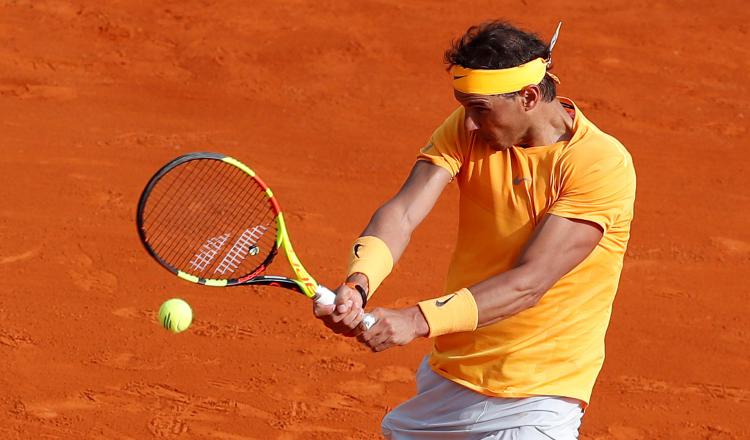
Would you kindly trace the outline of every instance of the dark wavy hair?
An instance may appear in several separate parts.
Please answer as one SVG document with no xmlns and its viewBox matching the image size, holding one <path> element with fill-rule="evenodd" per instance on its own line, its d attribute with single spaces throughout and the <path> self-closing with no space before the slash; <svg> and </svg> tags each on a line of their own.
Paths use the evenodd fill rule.
<svg viewBox="0 0 750 440">
<path fill-rule="evenodd" d="M 444 60 L 449 70 L 453 65 L 474 69 L 500 69 L 514 67 L 541 57 L 545 59 L 549 58 L 549 47 L 535 34 L 521 30 L 504 21 L 496 20 L 487 22 L 468 28 L 464 35 L 453 41 L 451 47 L 444 53 Z M 543 100 L 550 103 L 556 96 L 556 84 L 549 75 L 546 75 L 538 85 L 542 93 Z M 505 95 L 513 96 L 516 92 Z"/>
</svg>

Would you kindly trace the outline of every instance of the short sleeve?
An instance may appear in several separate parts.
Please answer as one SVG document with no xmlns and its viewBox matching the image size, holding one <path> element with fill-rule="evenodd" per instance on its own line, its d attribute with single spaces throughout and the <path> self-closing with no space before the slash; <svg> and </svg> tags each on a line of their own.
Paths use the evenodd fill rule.
<svg viewBox="0 0 750 440">
<path fill-rule="evenodd" d="M 632 212 L 635 197 L 636 177 L 631 157 L 621 145 L 606 145 L 601 148 L 591 144 L 580 145 L 581 149 L 569 155 L 561 166 L 560 172 L 561 186 L 558 197 L 547 213 L 563 217 L 583 220 L 595 223 L 606 233 L 622 214 Z"/>
<path fill-rule="evenodd" d="M 459 107 L 435 130 L 426 146 L 422 147 L 416 159 L 428 161 L 449 171 L 452 177 L 455 177 L 458 173 L 464 160 L 464 152 L 466 145 L 463 125 L 464 115 L 464 111 L 463 107 Z"/>
</svg>

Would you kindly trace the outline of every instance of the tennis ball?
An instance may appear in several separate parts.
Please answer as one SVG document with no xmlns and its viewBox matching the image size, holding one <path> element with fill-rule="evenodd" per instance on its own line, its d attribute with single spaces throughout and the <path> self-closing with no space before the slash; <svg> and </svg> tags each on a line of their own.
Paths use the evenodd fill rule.
<svg viewBox="0 0 750 440">
<path fill-rule="evenodd" d="M 193 317 L 191 308 L 188 303 L 181 299 L 177 298 L 173 298 L 166 301 L 162 304 L 159 310 L 159 320 L 163 327 L 175 333 L 181 332 L 185 330 L 190 326 Z"/>
</svg>

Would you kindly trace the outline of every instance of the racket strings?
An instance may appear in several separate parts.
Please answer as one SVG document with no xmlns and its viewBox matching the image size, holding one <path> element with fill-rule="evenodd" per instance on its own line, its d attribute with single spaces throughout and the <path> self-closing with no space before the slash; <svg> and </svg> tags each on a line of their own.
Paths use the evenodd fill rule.
<svg viewBox="0 0 750 440">
<path fill-rule="evenodd" d="M 207 222 L 211 221 L 211 217 L 194 212 L 196 206 L 208 206 L 220 198 L 211 196 L 226 178 L 228 170 L 220 168 L 221 163 L 216 161 L 208 162 L 195 161 L 190 164 L 197 168 L 205 166 L 214 168 L 200 172 L 195 180 L 197 184 L 192 191 L 186 192 L 187 196 L 181 199 L 182 203 L 186 203 L 187 209 L 179 209 L 179 215 L 172 224 L 172 232 L 179 233 L 181 237 L 190 238 L 190 233 L 200 236 L 203 232 L 199 223 L 201 219 Z M 171 245 L 163 251 L 166 258 L 173 259 L 178 256 L 177 254 L 182 249 L 180 240 L 173 240 Z M 180 267 L 185 267 L 184 261 L 178 260 Z M 173 205 L 179 207 L 180 203 Z M 164 227 L 163 231 L 168 229 Z"/>
<path fill-rule="evenodd" d="M 171 176 L 172 178 L 168 180 L 168 185 L 165 190 L 163 187 L 161 193 L 158 199 L 153 202 L 154 206 L 153 210 L 145 212 L 144 215 L 148 215 L 152 212 L 162 213 L 166 210 L 160 209 L 160 205 L 163 200 L 165 195 L 169 193 L 176 182 L 183 183 L 190 180 L 183 178 L 183 174 L 187 169 L 194 170 L 194 168 L 185 166 L 180 168 L 176 176 Z M 153 191 L 151 198 L 154 198 Z M 176 192 L 180 192 L 178 189 Z"/>
<path fill-rule="evenodd" d="M 154 235 L 154 242 L 161 239 L 166 240 L 166 234 L 172 234 L 170 245 L 165 247 L 161 252 L 164 258 L 173 261 L 181 267 L 186 266 L 182 260 L 174 260 L 185 245 L 183 241 L 191 238 L 191 234 L 198 235 L 201 231 L 197 228 L 196 219 L 206 218 L 195 210 L 211 202 L 210 195 L 221 182 L 223 177 L 215 163 L 208 163 L 215 168 L 204 172 L 198 171 L 190 185 L 181 185 L 177 187 L 180 197 L 175 199 L 175 203 L 171 204 L 169 212 L 159 225 L 170 226 L 160 228 L 161 235 Z M 196 168 L 200 167 L 201 163 L 188 163 Z M 206 176 L 213 176 L 211 179 Z"/>
<path fill-rule="evenodd" d="M 170 248 L 165 249 L 165 257 L 184 270 L 202 277 L 208 277 L 212 272 L 216 272 L 215 268 L 221 260 L 217 258 L 222 249 L 232 237 L 239 226 L 231 223 L 231 219 L 237 218 L 237 211 L 226 213 L 225 208 L 213 206 L 207 208 L 217 214 L 213 216 L 202 213 L 194 213 L 195 218 L 202 218 L 203 222 L 186 225 L 183 221 L 181 228 L 181 234 L 187 236 L 188 233 L 196 237 L 208 237 L 200 246 L 198 252 L 178 253 L 182 246 L 179 242 L 175 241 Z M 234 202 L 234 207 L 238 209 L 247 204 L 247 196 L 240 200 L 241 194 L 235 191 L 234 198 L 227 199 L 228 186 L 224 185 L 224 191 L 217 193 L 222 186 L 205 186 L 204 197 L 208 194 L 216 194 L 214 200 L 222 200 L 228 203 Z M 227 271 L 227 267 L 223 267 L 220 271 L 224 275 L 229 275 L 233 270 Z M 195 248 L 197 244 L 193 243 L 189 248 Z M 227 175 L 223 175 L 220 181 L 225 180 Z M 235 269 L 230 263 L 228 269 Z"/>
<path fill-rule="evenodd" d="M 237 167 L 216 159 L 199 159 L 183 163 L 165 173 L 152 187 L 143 211 L 143 229 L 148 244 L 156 255 L 169 266 L 192 275 L 209 279 L 233 279 L 254 272 L 267 258 L 274 249 L 277 235 L 276 215 L 265 189 L 253 178 Z"/>
<path fill-rule="evenodd" d="M 267 208 L 268 200 L 265 192 L 259 186 L 256 190 L 243 192 L 235 191 L 232 199 L 228 203 L 232 210 L 222 216 L 223 223 L 220 228 L 224 230 L 236 230 L 241 229 L 242 224 L 237 222 L 231 222 L 231 219 L 243 219 L 243 213 L 269 213 L 263 218 L 256 216 L 247 218 L 246 224 L 253 224 L 254 226 L 242 230 L 233 248 L 228 250 L 226 256 L 220 263 L 217 259 L 214 271 L 226 276 L 228 270 L 233 274 L 238 267 L 237 261 L 248 257 L 247 253 L 252 256 L 253 249 L 260 249 L 258 242 L 260 238 L 266 237 L 265 232 L 273 225 L 273 230 L 271 236 L 275 242 L 275 214 Z M 241 178 L 245 174 L 240 170 L 234 169 L 237 174 L 236 178 Z M 264 247 L 270 251 L 272 246 Z"/>
<path fill-rule="evenodd" d="M 234 247 L 228 251 L 224 260 L 216 267 L 215 271 L 223 275 L 228 271 L 235 273 L 243 260 L 249 257 L 254 257 L 261 254 L 261 249 L 268 250 L 263 254 L 265 255 L 273 249 L 276 238 L 276 230 L 275 213 L 268 208 L 269 202 L 266 193 L 259 188 L 259 191 L 245 193 L 250 197 L 245 197 L 235 205 L 235 211 L 230 214 L 228 218 L 238 218 L 241 211 L 252 213 L 266 213 L 266 216 L 254 216 L 248 223 L 254 225 L 243 230 Z M 233 226 L 242 227 L 239 224 Z"/>
<path fill-rule="evenodd" d="M 163 192 L 167 199 L 167 205 L 160 210 L 155 206 L 154 211 L 162 214 L 161 217 L 154 220 L 153 224 L 158 226 L 169 225 L 169 227 L 161 227 L 153 233 L 153 241 L 161 239 L 165 233 L 175 233 L 181 229 L 190 218 L 189 209 L 181 209 L 188 204 L 191 199 L 200 201 L 202 194 L 196 194 L 196 191 L 207 190 L 206 176 L 210 176 L 213 170 L 209 170 L 201 174 L 199 168 L 203 164 L 194 162 L 189 162 L 182 168 L 190 168 L 190 174 L 181 179 L 178 175 L 174 180 L 182 180 L 180 185 L 172 191 L 168 189 Z M 213 162 L 207 165 L 215 165 Z M 179 195 L 173 198 L 173 194 Z M 168 254 L 165 249 L 164 254 Z M 196 171 L 200 172 L 196 175 Z"/>
<path fill-rule="evenodd" d="M 259 219 L 255 217 L 248 217 L 247 213 L 259 213 L 258 208 L 265 208 L 265 212 L 269 212 L 268 208 L 257 206 L 255 210 L 248 208 L 251 199 L 255 198 L 262 201 L 266 198 L 260 187 L 250 191 L 235 191 L 232 197 L 228 197 L 226 193 L 222 197 L 229 202 L 223 207 L 231 207 L 231 211 L 223 211 L 218 218 L 221 222 L 218 228 L 223 231 L 239 231 L 240 235 L 232 248 L 228 248 L 228 252 L 222 260 L 216 259 L 213 272 L 223 275 L 234 273 L 242 259 L 246 258 L 254 241 L 258 238 L 258 230 L 252 229 L 261 225 L 264 229 L 268 228 L 267 224 L 272 222 L 274 215 L 269 215 L 267 219 Z M 228 180 L 229 185 L 225 185 L 225 189 L 231 190 L 234 186 L 234 179 L 242 180 L 244 173 L 233 167 L 226 167 L 234 172 L 233 179 Z M 227 232 L 218 237 L 219 242 L 232 237 L 227 237 Z M 202 226 L 199 234 L 205 235 L 206 231 Z M 242 228 L 243 224 L 255 226 Z M 209 227 L 214 228 L 211 222 L 207 221 Z M 237 221 L 244 220 L 244 223 Z"/>
</svg>

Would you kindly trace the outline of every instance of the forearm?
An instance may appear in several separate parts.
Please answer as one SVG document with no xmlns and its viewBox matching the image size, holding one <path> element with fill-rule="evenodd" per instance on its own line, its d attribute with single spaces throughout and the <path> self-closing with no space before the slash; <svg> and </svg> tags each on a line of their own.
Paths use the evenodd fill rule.
<svg viewBox="0 0 750 440">
<path fill-rule="evenodd" d="M 376 211 L 361 236 L 376 236 L 385 242 L 389 249 L 393 258 L 394 265 L 398 261 L 408 244 L 415 226 L 410 221 L 406 212 L 395 203 L 389 202 L 382 206 Z"/>
<path fill-rule="evenodd" d="M 451 333 L 471 331 L 514 315 L 535 305 L 546 290 L 539 281 L 534 279 L 532 271 L 522 265 L 474 285 L 440 297 L 419 302 L 419 307 L 427 324 L 428 336 L 433 337 Z"/>
<path fill-rule="evenodd" d="M 361 235 L 376 236 L 385 242 L 390 250 L 394 263 L 399 260 L 410 240 L 412 232 L 424 219 L 432 209 L 442 191 L 452 178 L 449 172 L 435 165 L 419 160 L 414 166 L 408 178 L 397 194 L 378 209 Z"/>
<path fill-rule="evenodd" d="M 469 331 L 500 321 L 537 305 L 545 293 L 566 274 L 578 265 L 595 249 L 602 237 L 602 231 L 596 224 L 576 219 L 547 215 L 539 226 L 515 264 L 511 269 L 443 297 L 437 302 L 431 301 L 419 303 L 421 308 L 429 314 L 426 318 L 431 327 L 431 335 L 439 335 L 457 331 Z M 457 296 L 457 299 L 449 301 L 450 296 Z M 442 325 L 441 321 L 446 321 L 450 325 Z"/>
<path fill-rule="evenodd" d="M 536 305 L 550 286 L 543 278 L 534 275 L 535 271 L 526 265 L 521 265 L 469 287 L 477 305 L 478 313 L 478 327 L 482 327 L 510 317 Z"/>
<path fill-rule="evenodd" d="M 399 192 L 376 211 L 352 250 L 354 255 L 349 268 L 350 277 L 348 281 L 354 282 L 363 287 L 371 294 L 400 258 L 409 242 L 413 231 L 431 210 L 445 186 L 450 182 L 451 176 L 449 172 L 437 166 L 419 160 L 414 166 L 409 176 Z M 355 272 L 361 272 L 368 277 L 372 275 L 374 279 L 367 283 L 366 277 Z M 357 253 L 357 249 L 365 252 L 364 256 Z"/>
<path fill-rule="evenodd" d="M 380 274 L 384 277 L 390 272 L 390 268 L 397 262 L 409 242 L 414 226 L 406 220 L 406 216 L 400 206 L 391 200 L 377 210 L 360 236 L 370 239 L 377 237 L 377 242 L 365 244 L 366 253 L 364 258 L 372 260 L 374 256 L 378 266 L 385 265 L 389 266 L 386 272 Z M 362 288 L 367 295 L 371 295 L 371 290 L 376 289 L 382 279 L 378 274 L 378 270 L 365 270 L 362 264 L 362 249 L 357 254 L 357 248 L 362 239 L 355 242 L 355 258 L 350 265 L 350 273 L 346 281 Z M 372 274 L 377 278 L 373 283 L 369 278 Z M 370 250 L 372 245 L 383 250 Z M 365 263 L 366 266 L 373 263 Z"/>
</svg>

